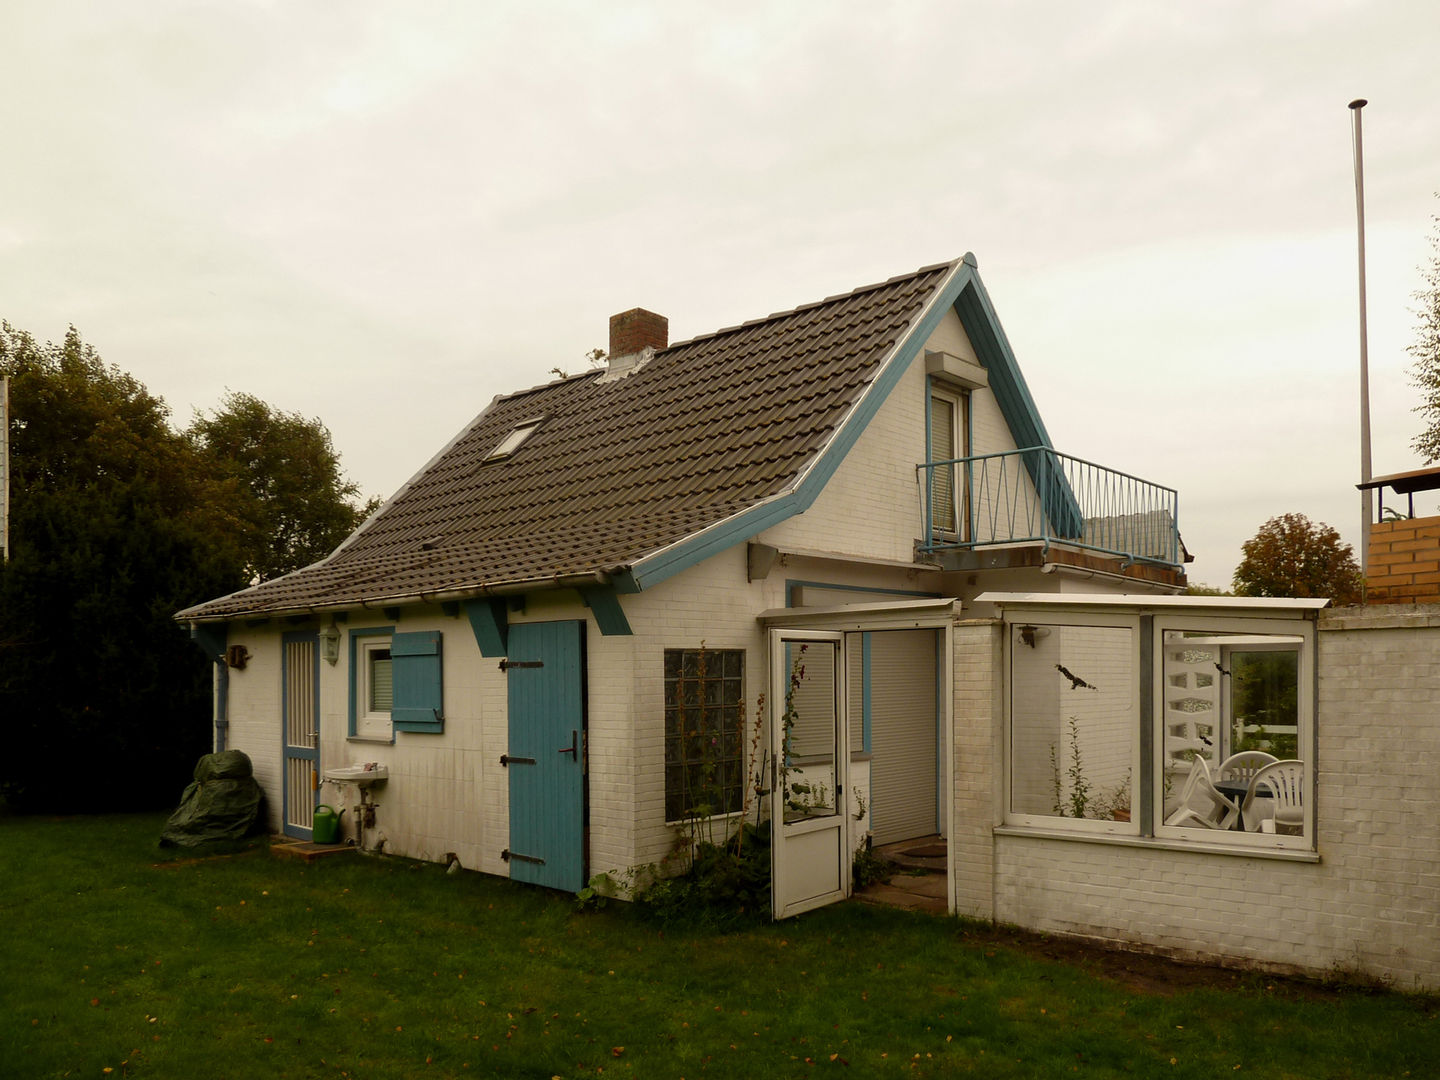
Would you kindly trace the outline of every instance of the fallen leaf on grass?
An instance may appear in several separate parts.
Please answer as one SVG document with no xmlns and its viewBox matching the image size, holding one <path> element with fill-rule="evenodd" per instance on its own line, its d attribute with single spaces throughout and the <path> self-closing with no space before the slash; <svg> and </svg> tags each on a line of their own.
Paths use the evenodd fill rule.
<svg viewBox="0 0 1440 1080">
<path fill-rule="evenodd" d="M 624 1046 L 616 1046 L 611 1049 L 612 1056 L 618 1058 L 624 1053 Z"/>
</svg>

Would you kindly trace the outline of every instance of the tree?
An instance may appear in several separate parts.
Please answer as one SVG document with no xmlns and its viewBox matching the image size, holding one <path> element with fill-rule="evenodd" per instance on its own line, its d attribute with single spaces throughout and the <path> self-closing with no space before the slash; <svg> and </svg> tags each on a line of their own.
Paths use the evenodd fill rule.
<svg viewBox="0 0 1440 1080">
<path fill-rule="evenodd" d="M 1421 402 L 1414 411 L 1421 413 L 1426 423 L 1425 430 L 1412 442 L 1412 448 L 1423 457 L 1427 466 L 1440 458 L 1440 215 L 1432 219 L 1437 227 L 1430 239 L 1431 253 L 1429 264 L 1420 271 L 1426 287 L 1416 292 L 1413 297 L 1422 305 L 1417 311 L 1419 318 L 1416 340 L 1407 350 L 1413 359 L 1412 384 L 1421 392 Z"/>
<path fill-rule="evenodd" d="M 329 430 L 317 419 L 308 419 L 295 412 L 283 412 L 249 394 L 230 391 L 214 415 L 198 414 L 188 433 L 199 453 L 209 459 L 219 474 L 234 479 L 237 496 L 235 512 L 242 524 L 242 539 L 247 552 L 245 571 L 251 581 L 265 580 L 303 567 L 328 555 L 371 513 L 379 500 L 358 504 L 359 485 L 344 479 Z"/>
<path fill-rule="evenodd" d="M 103 362 L 72 327 L 59 346 L 0 323 L 0 374 L 11 378 L 11 556 L 0 567 L 0 713 L 7 739 L 0 760 L 0 799 L 21 810 L 85 810 L 174 806 L 199 756 L 210 749 L 211 665 L 172 617 L 176 611 L 328 554 L 367 512 L 353 503 L 356 487 L 343 481 L 328 430 L 318 421 L 280 412 L 246 394 L 229 394 L 222 409 L 181 434 L 170 425 L 168 408 L 133 377 Z"/>
<path fill-rule="evenodd" d="M 1360 603 L 1363 581 L 1351 545 L 1342 542 L 1338 532 L 1328 524 L 1312 522 L 1303 515 L 1291 513 L 1271 518 L 1242 547 L 1243 557 L 1232 578 L 1236 595 L 1282 597 L 1327 597 L 1337 605 Z"/>
<path fill-rule="evenodd" d="M 0 568 L 0 715 L 5 721 L 6 747 L 0 758 L 0 797 L 20 809 L 87 809 L 173 805 L 198 756 L 209 748 L 209 664 L 172 619 L 174 610 L 244 585 L 242 551 L 235 543 L 224 486 L 200 466 L 188 442 L 169 428 L 167 407 L 133 378 L 103 363 L 72 327 L 62 345 L 39 344 L 29 335 L 0 322 L 0 373 L 11 378 L 11 555 Z"/>
</svg>

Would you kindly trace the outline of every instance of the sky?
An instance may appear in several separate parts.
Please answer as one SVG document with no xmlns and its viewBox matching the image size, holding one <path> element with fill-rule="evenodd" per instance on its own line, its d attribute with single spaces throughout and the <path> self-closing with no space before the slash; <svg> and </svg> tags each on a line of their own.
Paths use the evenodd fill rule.
<svg viewBox="0 0 1440 1080">
<path fill-rule="evenodd" d="M 7 59 L 0 67 L 0 318 L 42 339 L 60 340 L 72 324 L 99 353 L 167 401 L 180 428 L 236 390 L 323 422 L 364 494 L 389 496 L 497 395 L 586 369 L 585 352 L 607 344 L 609 315 L 639 305 L 667 316 L 675 342 L 972 252 L 1056 449 L 1176 489 L 1192 582 L 1227 586 L 1244 542 L 1270 517 L 1293 511 L 1333 525 L 1359 549 L 1359 310 L 1351 99 L 1362 98 L 1373 473 L 1420 468 L 1408 347 L 1417 337 L 1416 299 L 1440 211 L 1440 5 L 1426 2 L 882 2 L 501 2 L 9 0 L 0 12 Z"/>
</svg>

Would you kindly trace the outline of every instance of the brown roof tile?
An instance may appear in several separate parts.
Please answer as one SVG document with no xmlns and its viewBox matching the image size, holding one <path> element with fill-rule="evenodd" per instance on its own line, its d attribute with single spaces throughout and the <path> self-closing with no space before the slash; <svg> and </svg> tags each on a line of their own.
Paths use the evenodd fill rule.
<svg viewBox="0 0 1440 1080">
<path fill-rule="evenodd" d="M 605 381 L 596 371 L 499 398 L 331 557 L 297 572 L 181 612 L 179 618 L 213 619 L 462 595 L 614 573 L 793 486 L 802 469 L 825 445 L 955 266 L 943 264 L 671 346 L 622 379 Z M 486 456 L 517 424 L 542 416 L 545 420 L 516 453 L 488 462 Z"/>
</svg>

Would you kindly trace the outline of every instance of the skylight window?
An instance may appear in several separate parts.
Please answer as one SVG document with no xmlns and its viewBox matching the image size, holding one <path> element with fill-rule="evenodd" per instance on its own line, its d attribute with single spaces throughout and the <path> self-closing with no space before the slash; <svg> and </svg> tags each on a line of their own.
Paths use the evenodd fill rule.
<svg viewBox="0 0 1440 1080">
<path fill-rule="evenodd" d="M 543 418 L 536 418 L 522 423 L 513 428 L 486 457 L 486 461 L 494 460 L 508 457 L 517 451 L 537 429 L 542 422 Z"/>
</svg>

